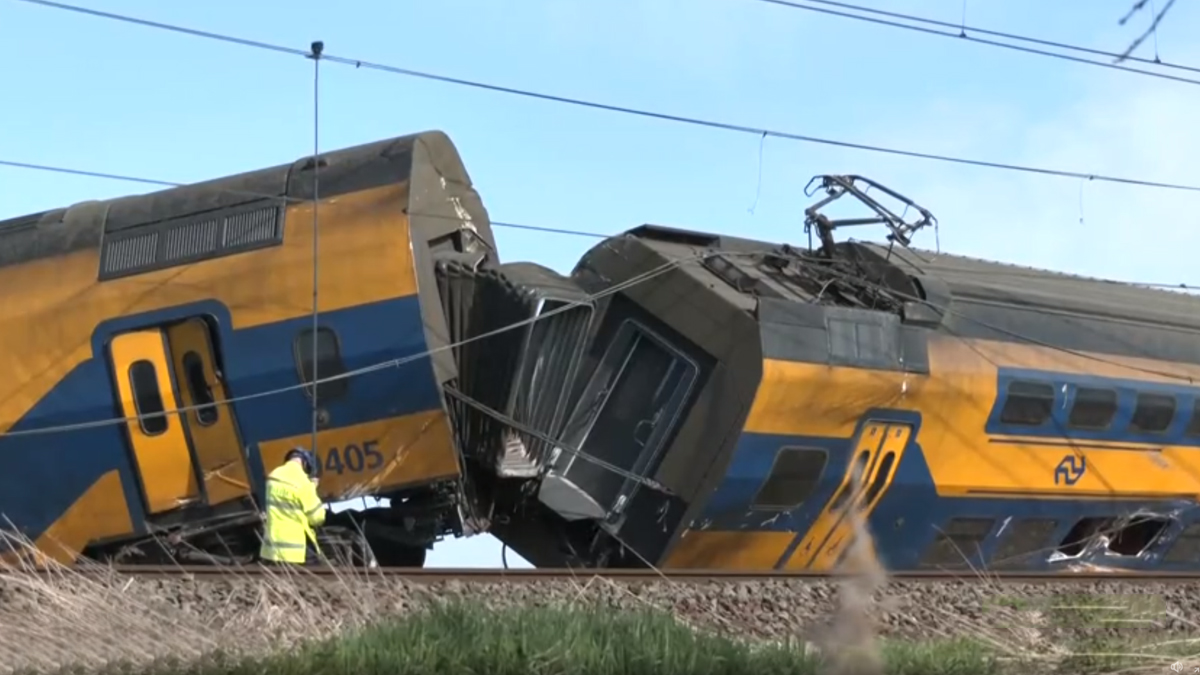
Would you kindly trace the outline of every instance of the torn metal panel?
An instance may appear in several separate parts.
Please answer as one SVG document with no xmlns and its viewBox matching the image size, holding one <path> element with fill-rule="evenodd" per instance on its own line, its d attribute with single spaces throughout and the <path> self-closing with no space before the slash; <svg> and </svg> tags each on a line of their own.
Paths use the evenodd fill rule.
<svg viewBox="0 0 1200 675">
<path fill-rule="evenodd" d="M 1143 563 L 1155 561 L 1162 557 L 1161 544 L 1171 539 L 1165 535 L 1177 525 L 1184 509 L 1191 507 L 1183 504 L 1166 512 L 1140 509 L 1126 515 L 1114 518 L 1085 518 L 1078 521 L 1058 548 L 1048 556 L 1047 563 L 1071 563 L 1068 568 L 1074 570 L 1081 570 L 1092 567 L 1121 566 L 1121 562 L 1136 560 Z"/>
<path fill-rule="evenodd" d="M 594 312 L 594 303 L 572 281 L 536 264 L 518 263 L 478 269 L 453 259 L 438 261 L 437 275 L 458 374 L 457 381 L 447 385 L 473 400 L 551 438 L 558 438 L 565 422 L 568 400 Z M 460 397 L 448 396 L 447 405 L 451 409 L 456 435 L 464 454 L 503 477 L 533 477 L 544 467 L 553 445 L 541 438 L 512 429 L 493 416 L 463 403 Z M 513 325 L 521 325 L 520 330 L 504 330 Z"/>
</svg>

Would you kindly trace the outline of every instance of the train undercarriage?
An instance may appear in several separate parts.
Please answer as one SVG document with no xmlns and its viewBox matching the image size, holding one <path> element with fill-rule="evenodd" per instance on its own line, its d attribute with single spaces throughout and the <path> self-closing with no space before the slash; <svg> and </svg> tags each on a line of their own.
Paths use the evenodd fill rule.
<svg viewBox="0 0 1200 675">
<path fill-rule="evenodd" d="M 308 564 L 365 567 L 423 567 L 428 550 L 442 537 L 462 535 L 457 483 L 448 482 L 387 500 L 386 505 L 355 508 L 352 500 L 346 509 L 329 513 L 325 524 L 316 530 L 316 549 L 310 543 Z M 159 529 L 137 540 L 95 544 L 84 550 L 82 558 L 99 563 L 160 565 L 171 564 L 236 566 L 256 563 L 261 539 L 261 516 L 251 505 L 245 504 L 228 513 L 195 518 L 193 522 Z"/>
</svg>

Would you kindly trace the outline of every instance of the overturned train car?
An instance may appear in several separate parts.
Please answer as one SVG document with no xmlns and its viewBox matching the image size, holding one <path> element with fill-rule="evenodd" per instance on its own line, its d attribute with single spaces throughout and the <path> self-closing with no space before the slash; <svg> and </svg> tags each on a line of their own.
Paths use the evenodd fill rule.
<svg viewBox="0 0 1200 675">
<path fill-rule="evenodd" d="M 529 266 L 439 267 L 443 286 L 452 340 L 468 339 L 541 314 L 552 315 L 496 343 L 480 341 L 459 351 L 460 379 L 451 387 L 456 425 L 466 435 L 493 533 L 534 565 L 834 571 L 847 564 L 877 563 L 891 570 L 968 569 L 1067 571 L 1087 568 L 1193 570 L 1200 566 L 1200 386 L 1200 301 L 1189 295 L 910 249 L 907 239 L 923 222 L 906 224 L 866 195 L 858 177 L 825 177 L 828 197 L 806 213 L 821 246 L 804 248 L 646 225 L 603 241 L 586 254 L 566 281 Z M 846 223 L 880 222 L 892 228 L 888 244 L 834 242 L 835 222 L 820 213 L 824 202 L 849 195 L 862 199 L 878 217 Z"/>
</svg>

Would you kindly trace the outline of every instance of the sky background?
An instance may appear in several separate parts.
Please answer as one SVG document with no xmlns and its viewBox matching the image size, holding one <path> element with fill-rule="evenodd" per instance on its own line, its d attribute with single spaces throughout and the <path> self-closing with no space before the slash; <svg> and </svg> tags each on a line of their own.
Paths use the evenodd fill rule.
<svg viewBox="0 0 1200 675">
<path fill-rule="evenodd" d="M 146 0 L 78 0 L 81 6 L 306 49 L 313 40 L 324 40 L 326 53 L 565 96 L 829 138 L 990 160 L 1200 185 L 1200 132 L 1196 124 L 1200 87 L 744 0 L 459 0 L 417 1 L 211 0 L 187 3 Z M 1200 283 L 1195 252 L 1200 245 L 1199 194 L 997 171 L 692 127 L 328 64 L 321 70 L 321 145 L 333 149 L 429 129 L 445 130 L 456 144 L 493 220 L 611 233 L 649 222 L 803 245 L 804 186 L 813 174 L 858 173 L 881 181 L 934 211 L 943 251 L 1108 278 L 1165 283 Z M 0 158 L 189 183 L 292 161 L 312 150 L 312 62 L 287 56 L 6 0 L 0 0 L 0 40 L 9 55 L 0 69 Z M 1151 21 L 1147 11 L 1118 26 L 1132 0 L 966 0 L 967 24 L 1121 52 Z M 88 200 L 152 191 L 148 186 L 0 167 L 0 219 Z M 567 273 L 595 239 L 498 228 L 498 244 L 503 260 L 530 260 Z M 1200 24 L 1200 1 L 1181 0 L 1158 31 L 1158 54 L 1167 62 L 1200 65 L 1200 47 L 1186 32 Z M 487 535 L 438 544 L 427 566 L 499 566 L 501 545 Z M 859 0 L 860 4 L 955 22 L 963 20 L 963 0 Z M 933 249 L 935 233 L 926 230 L 914 243 Z M 1154 57 L 1152 38 L 1136 54 Z M 510 551 L 510 566 L 524 564 Z"/>
</svg>

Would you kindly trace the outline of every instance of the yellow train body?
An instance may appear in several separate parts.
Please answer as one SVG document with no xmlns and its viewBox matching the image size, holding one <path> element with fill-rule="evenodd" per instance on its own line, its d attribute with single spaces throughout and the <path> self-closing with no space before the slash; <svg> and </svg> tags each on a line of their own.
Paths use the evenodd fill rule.
<svg viewBox="0 0 1200 675">
<path fill-rule="evenodd" d="M 967 568 L 1057 570 L 1091 564 L 1123 570 L 1200 568 L 1200 331 L 1200 300 L 1182 295 L 873 244 L 832 242 L 828 221 L 806 212 L 823 239 L 820 251 L 647 225 L 606 239 L 586 254 L 568 277 L 531 263 L 500 263 L 485 211 L 449 138 L 434 131 L 331 153 L 325 157 L 149 195 L 80 205 L 0 223 L 0 323 L 0 364 L 9 375 L 0 382 L 0 515 L 38 550 L 62 561 L 158 546 L 253 557 L 263 479 L 293 445 L 307 446 L 317 422 L 322 496 L 332 502 L 362 495 L 389 498 L 391 504 L 333 520 L 329 532 L 365 531 L 365 544 L 383 564 L 421 564 L 426 548 L 440 537 L 487 528 L 534 564 L 830 571 L 868 558 L 889 569 Z M 834 193 L 858 177 L 825 177 Z M 320 202 L 313 214 L 314 175 L 320 176 Z M 318 329 L 313 334 L 315 261 Z M 312 401 L 314 347 L 319 381 Z"/>
<path fill-rule="evenodd" d="M 924 540 L 911 535 L 905 520 L 926 525 L 965 516 L 979 519 L 1054 518 L 1069 526 L 1092 513 L 1146 510 L 1166 513 L 1200 500 L 1200 433 L 1182 442 L 1132 443 L 1119 437 L 1084 440 L 987 431 L 1004 373 L 1013 370 L 1040 375 L 1038 379 L 1097 383 L 1198 396 L 1200 389 L 1180 386 L 1180 379 L 1151 374 L 1173 370 L 1182 377 L 1200 377 L 1200 367 L 1097 354 L 1069 354 L 1043 347 L 941 336 L 929 342 L 930 376 L 772 360 L 763 363 L 763 378 L 746 422 L 742 441 L 755 452 L 765 439 L 778 446 L 831 448 L 828 460 L 810 476 L 810 514 L 779 530 L 758 523 L 730 530 L 704 522 L 684 531 L 665 568 L 835 570 L 858 533 L 842 491 L 855 495 L 859 522 L 870 523 L 870 532 L 901 530 L 906 534 L 882 538 L 902 550 L 871 551 L 891 563 L 917 567 Z M 960 550 L 939 563 L 952 569 L 980 563 L 978 550 Z M 1079 457 L 1079 479 L 1065 482 L 1060 468 L 1068 456 Z M 1179 429 L 1191 423 L 1194 411 L 1180 407 Z M 1056 546 L 1017 553 L 1050 558 Z M 771 474 L 770 465 L 756 477 L 761 490 Z M 730 477 L 742 478 L 734 466 Z"/>
<path fill-rule="evenodd" d="M 576 448 L 608 466 L 584 472 L 578 459 L 552 461 L 539 498 L 548 516 L 501 529 L 499 536 L 536 564 L 587 564 L 702 569 L 831 571 L 871 563 L 890 570 L 974 569 L 1068 570 L 1091 566 L 1117 570 L 1200 569 L 1200 299 L 1193 296 L 880 244 L 828 241 L 814 251 L 735 237 L 647 225 L 610 238 L 586 253 L 571 277 L 589 292 L 621 289 L 597 304 L 597 325 L 568 427 L 586 429 L 592 420 L 606 420 L 601 442 L 584 439 Z M 624 487 L 615 495 L 604 472 L 621 474 Z M 674 374 L 636 385 L 648 372 Z M 645 408 L 630 410 L 626 401 L 646 399 Z M 640 335 L 632 343 L 619 340 L 622 331 Z M 810 224 L 827 223 L 809 210 Z"/>
</svg>

